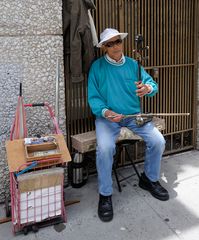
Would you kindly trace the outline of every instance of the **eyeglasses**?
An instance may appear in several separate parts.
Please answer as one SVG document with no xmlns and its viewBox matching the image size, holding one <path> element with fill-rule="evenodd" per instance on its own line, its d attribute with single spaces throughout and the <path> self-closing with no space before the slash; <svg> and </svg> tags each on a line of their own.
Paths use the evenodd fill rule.
<svg viewBox="0 0 199 240">
<path fill-rule="evenodd" d="M 104 46 L 108 47 L 109 48 L 114 46 L 115 45 L 119 45 L 123 42 L 122 41 L 121 39 L 117 39 L 117 40 L 105 43 Z"/>
</svg>

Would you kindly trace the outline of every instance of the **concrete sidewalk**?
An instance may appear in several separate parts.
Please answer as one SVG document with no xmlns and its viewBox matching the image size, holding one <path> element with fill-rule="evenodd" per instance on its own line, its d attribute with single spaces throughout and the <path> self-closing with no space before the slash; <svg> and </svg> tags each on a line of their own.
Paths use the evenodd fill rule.
<svg viewBox="0 0 199 240">
<path fill-rule="evenodd" d="M 113 196 L 114 218 L 112 222 L 104 223 L 99 220 L 97 214 L 98 197 L 97 188 L 97 176 L 91 176 L 87 184 L 83 187 L 79 189 L 75 189 L 70 187 L 65 189 L 66 200 L 73 200 L 77 199 L 81 202 L 67 207 L 67 223 L 39 229 L 38 233 L 29 232 L 27 236 L 20 234 L 14 237 L 11 230 L 12 224 L 11 222 L 0 225 L 0 240 L 20 239 L 33 240 L 64 240 L 62 239 L 71 240 L 141 240 L 199 240 L 199 151 L 190 151 L 176 155 L 164 157 L 162 163 L 162 172 L 161 183 L 169 190 L 170 196 L 170 200 L 165 202 L 160 201 L 154 198 L 147 192 L 141 189 L 137 185 L 139 179 L 135 176 L 122 183 L 123 187 L 122 193 L 118 192 L 114 176 L 114 192 Z M 127 174 L 131 169 L 129 167 L 119 171 L 123 174 Z M 143 166 L 142 164 L 138 166 L 141 173 Z M 2 206 L 0 212 L 2 214 Z"/>
</svg>

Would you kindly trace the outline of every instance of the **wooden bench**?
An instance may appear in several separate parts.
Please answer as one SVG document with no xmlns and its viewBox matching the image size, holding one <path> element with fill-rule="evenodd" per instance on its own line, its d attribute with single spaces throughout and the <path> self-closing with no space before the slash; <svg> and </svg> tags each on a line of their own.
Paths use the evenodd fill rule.
<svg viewBox="0 0 199 240">
<path fill-rule="evenodd" d="M 121 154 L 121 149 L 125 148 L 125 152 L 127 155 L 128 159 L 136 173 L 139 179 L 140 177 L 139 173 L 138 171 L 133 160 L 130 156 L 126 147 L 134 145 L 137 141 L 142 141 L 143 139 L 139 136 L 134 133 L 126 127 L 122 127 L 118 138 L 116 144 L 116 153 L 114 162 L 113 166 L 113 170 L 115 175 L 118 187 L 119 192 L 123 191 L 122 190 L 120 183 L 121 182 L 133 176 L 133 174 L 131 174 L 125 177 L 119 179 L 117 172 L 117 167 Z M 84 153 L 85 153 L 96 150 L 96 136 L 95 131 L 90 131 L 88 132 L 79 134 L 71 136 L 72 142 L 72 146 L 78 154 L 79 155 L 76 162 L 74 161 L 77 167 L 78 168 L 82 166 L 81 163 L 83 161 L 83 157 Z M 161 131 L 165 129 L 165 120 L 160 118 L 154 117 L 152 121 L 159 131 Z M 75 177 L 77 184 L 73 184 L 73 186 L 82 186 L 81 182 L 82 176 L 78 176 L 78 174 L 82 173 L 82 171 L 77 170 L 75 174 L 76 175 Z"/>
<path fill-rule="evenodd" d="M 72 146 L 77 152 L 82 154 L 88 152 L 92 151 L 96 149 L 96 136 L 95 131 L 89 131 L 87 132 L 71 136 L 72 142 Z M 122 127 L 120 133 L 120 134 L 117 140 L 118 141 L 130 139 L 135 140 L 142 140 L 142 138 L 134 133 L 132 131 L 125 127 Z M 152 121 L 153 121 L 154 125 L 158 128 L 159 131 L 161 131 L 165 129 L 165 120 L 160 118 L 154 117 Z"/>
</svg>

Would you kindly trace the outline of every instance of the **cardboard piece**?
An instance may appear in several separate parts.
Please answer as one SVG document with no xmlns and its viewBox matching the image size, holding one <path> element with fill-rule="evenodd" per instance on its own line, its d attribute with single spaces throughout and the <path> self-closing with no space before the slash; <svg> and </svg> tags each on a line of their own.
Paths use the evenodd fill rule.
<svg viewBox="0 0 199 240">
<path fill-rule="evenodd" d="M 31 172 L 22 174 L 17 177 L 18 185 L 18 186 L 20 193 L 27 192 L 40 189 L 46 188 L 54 186 L 61 185 L 63 181 L 63 177 L 64 169 L 60 167 L 53 167 L 55 168 L 44 169 Z"/>
<path fill-rule="evenodd" d="M 12 140 L 6 141 L 5 147 L 6 145 L 7 158 L 9 170 L 10 172 L 14 172 L 19 171 L 26 168 L 27 166 L 27 161 L 26 154 L 25 150 L 24 139 L 19 139 L 15 140 Z M 66 143 L 62 134 L 54 134 L 56 135 L 52 135 L 56 140 L 61 154 L 61 158 L 56 161 L 48 162 L 46 162 L 42 163 L 42 166 L 40 165 L 37 167 L 42 167 L 54 165 L 54 164 L 63 163 L 63 164 L 68 162 L 71 161 L 71 157 L 67 147 Z"/>
</svg>

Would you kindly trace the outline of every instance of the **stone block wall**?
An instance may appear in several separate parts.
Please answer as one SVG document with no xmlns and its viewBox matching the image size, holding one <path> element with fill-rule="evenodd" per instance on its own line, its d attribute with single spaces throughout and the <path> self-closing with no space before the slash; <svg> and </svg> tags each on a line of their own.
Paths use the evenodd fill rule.
<svg viewBox="0 0 199 240">
<path fill-rule="evenodd" d="M 65 135 L 65 101 L 64 88 L 63 65 L 63 47 L 62 24 L 62 0 L 17 0 L 13 1 L 9 0 L 1 0 L 0 9 L 0 175 L 2 179 L 0 186 L 0 202 L 4 201 L 5 194 L 9 194 L 9 173 L 6 160 L 5 141 L 9 139 L 10 129 L 15 113 L 17 100 L 19 93 L 19 83 L 22 83 L 24 103 L 47 102 L 55 109 L 56 89 L 56 71 L 57 59 L 59 62 L 60 73 L 59 82 L 59 126 Z M 33 109 L 27 109 L 27 122 L 29 135 L 44 134 L 52 133 L 52 125 L 47 111 L 41 107 Z"/>
<path fill-rule="evenodd" d="M 197 105 L 196 103 L 197 109 L 197 127 L 196 142 L 196 147 L 199 151 L 199 23 L 198 25 L 198 35 L 197 39 L 198 53 L 198 64 L 197 79 L 197 98 L 196 96 Z M 199 10 L 199 7 L 198 8 Z"/>
</svg>

